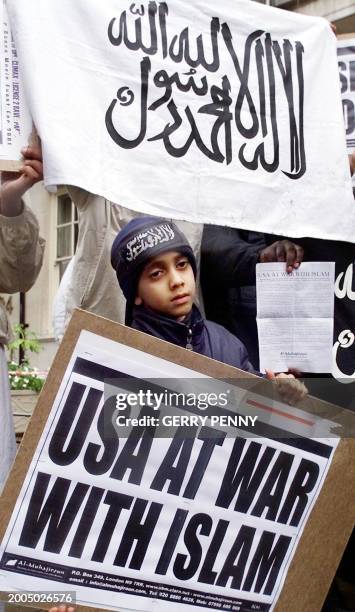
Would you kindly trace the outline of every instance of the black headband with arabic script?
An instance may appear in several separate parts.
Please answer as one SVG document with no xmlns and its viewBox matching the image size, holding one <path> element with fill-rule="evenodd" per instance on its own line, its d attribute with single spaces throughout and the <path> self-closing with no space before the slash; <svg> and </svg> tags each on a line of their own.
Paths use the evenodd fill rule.
<svg viewBox="0 0 355 612">
<path fill-rule="evenodd" d="M 127 301 L 126 318 L 126 324 L 130 323 L 130 316 L 135 297 L 139 277 L 143 269 L 150 259 L 164 252 L 175 251 L 180 253 L 188 258 L 195 276 L 197 272 L 195 256 L 191 247 L 185 236 L 173 221 L 162 218 L 145 216 L 133 219 L 119 232 L 113 243 L 111 253 L 111 263 L 116 272 L 119 284 Z"/>
</svg>

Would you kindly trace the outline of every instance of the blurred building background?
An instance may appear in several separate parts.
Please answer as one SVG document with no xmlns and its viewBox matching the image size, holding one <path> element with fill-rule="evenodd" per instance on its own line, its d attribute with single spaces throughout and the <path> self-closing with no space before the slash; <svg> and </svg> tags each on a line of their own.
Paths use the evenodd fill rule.
<svg viewBox="0 0 355 612">
<path fill-rule="evenodd" d="M 260 2 L 272 6 L 313 16 L 321 16 L 325 18 L 336 25 L 338 34 L 346 34 L 355 32 L 355 3 L 348 0 L 313 0 L 309 1 L 305 0 L 268 0 Z"/>
<path fill-rule="evenodd" d="M 12 324 L 21 323 L 27 326 L 30 331 L 35 332 L 42 345 L 40 353 L 31 355 L 31 365 L 42 370 L 49 369 L 58 346 L 54 336 L 53 321 L 53 305 L 60 281 L 69 262 L 74 255 L 78 234 L 78 223 L 76 209 L 65 190 L 60 190 L 53 194 L 48 192 L 41 183 L 34 186 L 25 196 L 25 200 L 35 213 L 39 222 L 41 234 L 46 240 L 44 263 L 39 276 L 34 287 L 27 294 L 0 295 L 0 300 L 3 300 Z"/>
</svg>

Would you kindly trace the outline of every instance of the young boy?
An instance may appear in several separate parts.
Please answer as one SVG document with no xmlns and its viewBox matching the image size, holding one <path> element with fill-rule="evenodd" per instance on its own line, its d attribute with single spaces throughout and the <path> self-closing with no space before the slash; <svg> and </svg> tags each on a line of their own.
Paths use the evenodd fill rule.
<svg viewBox="0 0 355 612">
<path fill-rule="evenodd" d="M 114 241 L 111 253 L 111 263 L 116 272 L 119 284 L 127 300 L 126 311 L 126 324 L 133 328 L 254 374 L 260 375 L 250 363 L 246 349 L 240 340 L 220 325 L 204 319 L 194 302 L 195 294 L 196 262 L 192 249 L 183 234 L 174 223 L 163 218 L 151 217 L 141 217 L 133 220 L 120 231 Z M 266 375 L 268 379 L 275 379 L 282 385 L 281 394 L 291 402 L 299 401 L 306 395 L 307 391 L 304 385 L 291 374 L 278 374 L 268 371 Z"/>
<path fill-rule="evenodd" d="M 127 301 L 126 312 L 126 324 L 136 329 L 252 373 L 258 374 L 249 361 L 247 351 L 239 339 L 219 325 L 204 319 L 194 302 L 195 292 L 196 262 L 192 249 L 183 234 L 174 223 L 163 218 L 149 217 L 141 217 L 132 220 L 118 233 L 112 247 L 111 262 L 116 272 L 119 283 Z M 307 392 L 303 384 L 296 380 L 292 375 L 280 374 L 276 378 L 280 377 L 285 386 L 280 392 L 291 401 L 295 402 L 303 397 Z M 74 612 L 74 608 L 64 606 L 52 608 L 49 612 Z M 273 373 L 269 372 L 268 377 L 273 378 Z"/>
</svg>

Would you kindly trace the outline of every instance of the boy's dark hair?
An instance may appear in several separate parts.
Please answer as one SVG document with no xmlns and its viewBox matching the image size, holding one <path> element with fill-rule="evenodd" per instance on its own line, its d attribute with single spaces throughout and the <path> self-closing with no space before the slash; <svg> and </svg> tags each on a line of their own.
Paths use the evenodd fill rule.
<svg viewBox="0 0 355 612">
<path fill-rule="evenodd" d="M 159 217 L 146 216 L 133 219 L 118 233 L 113 243 L 111 253 L 111 263 L 116 272 L 119 284 L 127 301 L 126 312 L 126 325 L 130 324 L 132 320 L 132 311 L 137 291 L 137 287 L 140 275 L 148 261 L 159 254 L 171 251 L 176 251 L 187 257 L 196 276 L 197 270 L 195 257 L 192 249 L 185 236 L 179 229 L 176 224 L 169 220 Z"/>
</svg>

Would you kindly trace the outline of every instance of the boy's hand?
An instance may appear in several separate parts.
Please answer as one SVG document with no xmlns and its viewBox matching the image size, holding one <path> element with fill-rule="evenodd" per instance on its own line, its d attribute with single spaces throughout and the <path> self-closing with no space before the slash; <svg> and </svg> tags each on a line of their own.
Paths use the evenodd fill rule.
<svg viewBox="0 0 355 612">
<path fill-rule="evenodd" d="M 22 208 L 21 199 L 25 192 L 36 183 L 43 179 L 43 169 L 41 145 L 39 143 L 23 149 L 22 152 L 24 159 L 22 168 L 18 173 L 6 172 L 1 173 L 0 211 L 0 214 L 7 216 L 16 216 L 21 213 Z"/>
<path fill-rule="evenodd" d="M 299 267 L 303 259 L 304 251 L 302 247 L 286 239 L 284 240 L 277 241 L 265 248 L 260 252 L 259 259 L 261 263 L 272 262 L 286 262 L 286 269 L 288 273 L 290 273 Z"/>
<path fill-rule="evenodd" d="M 299 402 L 305 398 L 308 393 L 307 387 L 291 373 L 282 373 L 276 374 L 270 370 L 266 370 L 266 377 L 268 380 L 275 381 L 278 390 L 283 400 L 290 404 L 295 404 Z"/>
</svg>

